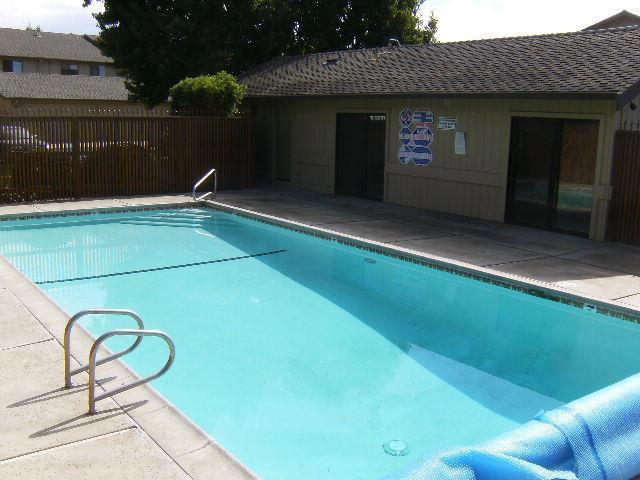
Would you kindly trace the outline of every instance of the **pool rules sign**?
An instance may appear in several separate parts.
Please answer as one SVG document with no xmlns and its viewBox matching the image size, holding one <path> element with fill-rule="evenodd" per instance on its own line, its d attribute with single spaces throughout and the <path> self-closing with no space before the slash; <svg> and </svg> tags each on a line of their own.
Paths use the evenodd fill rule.
<svg viewBox="0 0 640 480">
<path fill-rule="evenodd" d="M 399 139 L 400 143 L 398 158 L 402 164 L 422 166 L 429 166 L 433 159 L 433 154 L 430 147 L 433 141 L 433 132 L 431 128 L 434 120 L 434 116 L 430 109 L 419 108 L 417 109 L 404 108 L 401 112 L 399 117 L 400 125 Z"/>
</svg>

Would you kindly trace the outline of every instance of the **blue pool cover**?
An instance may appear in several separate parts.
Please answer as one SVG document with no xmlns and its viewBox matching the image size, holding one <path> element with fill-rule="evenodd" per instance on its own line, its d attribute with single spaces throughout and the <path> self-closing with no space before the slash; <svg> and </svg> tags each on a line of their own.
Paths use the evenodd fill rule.
<svg viewBox="0 0 640 480">
<path fill-rule="evenodd" d="M 549 412 L 541 412 L 531 421 L 509 433 L 476 446 L 446 451 L 423 459 L 396 473 L 384 478 L 384 480 L 442 480 L 449 479 L 472 480 L 507 479 L 532 479 L 629 480 L 640 474 L 640 375 L 635 375 L 623 381 Z"/>
</svg>

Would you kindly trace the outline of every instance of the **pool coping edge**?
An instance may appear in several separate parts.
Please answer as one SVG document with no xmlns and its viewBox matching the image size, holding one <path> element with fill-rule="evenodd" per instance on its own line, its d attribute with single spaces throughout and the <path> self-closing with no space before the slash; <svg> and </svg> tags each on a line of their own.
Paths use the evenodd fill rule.
<svg viewBox="0 0 640 480">
<path fill-rule="evenodd" d="M 600 313 L 635 323 L 640 324 L 640 308 L 617 301 L 584 294 L 559 285 L 471 264 L 453 259 L 404 248 L 398 245 L 381 242 L 283 218 L 236 206 L 213 199 L 195 201 L 186 198 L 181 201 L 154 204 L 95 207 L 31 213 L 0 214 L 0 223 L 12 220 L 28 220 L 42 218 L 57 218 L 69 216 L 82 216 L 94 214 L 111 214 L 204 207 L 237 215 L 264 223 L 332 241 L 337 241 L 345 245 L 391 257 L 502 287 L 529 295 L 581 308 L 595 309 Z"/>
<path fill-rule="evenodd" d="M 203 480 L 211 478 L 211 472 L 223 467 L 227 474 L 223 478 L 237 480 L 259 480 L 260 477 L 199 426 L 150 384 L 144 384 L 136 388 L 108 397 L 118 405 L 137 427 L 144 431 L 159 448 L 190 477 L 196 480 Z M 25 275 L 12 265 L 6 257 L 0 255 L 0 274 L 10 275 L 12 282 L 1 282 L 0 286 L 10 291 L 38 322 L 62 348 L 63 340 L 62 333 L 70 315 Z M 212 448 L 217 458 L 210 461 L 208 465 L 199 465 L 195 467 L 184 461 L 184 457 L 208 447 Z M 66 216 L 100 213 L 119 213 L 106 208 L 97 213 L 93 208 L 58 212 L 39 212 L 35 215 L 28 214 L 29 219 L 34 218 Z M 141 378 L 119 358 L 109 362 L 109 373 L 116 373 L 119 380 Z M 134 409 L 127 410 L 127 405 L 141 398 L 162 404 L 161 410 L 143 411 L 139 412 Z M 194 207 L 194 203 L 175 203 L 152 206 L 139 206 L 123 209 L 127 211 L 154 210 Z M 95 337 L 81 325 L 77 324 L 77 331 L 81 336 L 73 341 L 90 345 L 95 341 Z M 180 440 L 185 436 L 198 443 L 198 448 L 172 455 L 171 450 L 180 451 Z M 162 422 L 148 423 L 147 417 L 154 414 L 164 417 Z M 72 360 L 79 366 L 78 358 L 72 353 Z M 37 305 L 38 300 L 43 301 L 46 306 Z M 59 356 L 62 363 L 63 357 L 62 349 Z M 60 213 L 60 215 L 47 215 L 51 213 Z M 220 461 L 228 464 L 221 466 Z M 102 386 L 97 387 L 106 392 Z M 11 216 L 23 216 L 19 214 Z"/>
<path fill-rule="evenodd" d="M 264 223 L 331 241 L 336 241 L 344 245 L 398 259 L 498 286 L 536 297 L 546 299 L 578 308 L 595 309 L 600 313 L 631 322 L 640 324 L 640 307 L 636 308 L 627 304 L 581 293 L 568 288 L 522 276 L 499 271 L 455 260 L 401 247 L 397 245 L 381 242 L 295 221 L 282 218 L 212 200 L 204 200 L 199 203 L 215 210 L 220 210 Z"/>
</svg>

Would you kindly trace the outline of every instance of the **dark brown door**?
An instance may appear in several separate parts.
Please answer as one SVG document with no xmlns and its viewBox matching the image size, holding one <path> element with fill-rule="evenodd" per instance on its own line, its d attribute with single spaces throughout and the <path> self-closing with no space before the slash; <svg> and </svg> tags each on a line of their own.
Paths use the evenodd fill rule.
<svg viewBox="0 0 640 480">
<path fill-rule="evenodd" d="M 520 117 L 513 117 L 512 124 L 506 221 L 533 227 L 557 230 L 588 237 L 591 219 L 594 177 L 597 153 L 599 122 L 590 120 Z"/>
<path fill-rule="evenodd" d="M 385 114 L 379 113 L 342 113 L 337 115 L 336 152 L 336 193 L 359 197 L 382 200 L 384 188 L 384 168 L 385 156 L 386 122 Z"/>
</svg>

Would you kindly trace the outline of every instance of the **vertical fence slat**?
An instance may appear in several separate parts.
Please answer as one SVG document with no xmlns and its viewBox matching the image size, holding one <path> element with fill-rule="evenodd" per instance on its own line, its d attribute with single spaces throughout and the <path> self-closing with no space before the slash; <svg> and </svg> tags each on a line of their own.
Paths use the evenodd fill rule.
<svg viewBox="0 0 640 480">
<path fill-rule="evenodd" d="M 95 115 L 44 115 L 32 112 L 20 116 L 0 115 L 0 203 L 67 199 L 83 197 L 178 193 L 189 192 L 195 180 L 213 167 L 219 171 L 219 190 L 254 186 L 254 128 L 252 118 L 184 117 L 173 117 L 158 114 L 137 116 L 102 111 Z"/>
<path fill-rule="evenodd" d="M 615 138 L 612 183 L 612 196 L 610 201 L 606 240 L 624 243 L 640 246 L 640 131 L 617 131 Z"/>
</svg>

